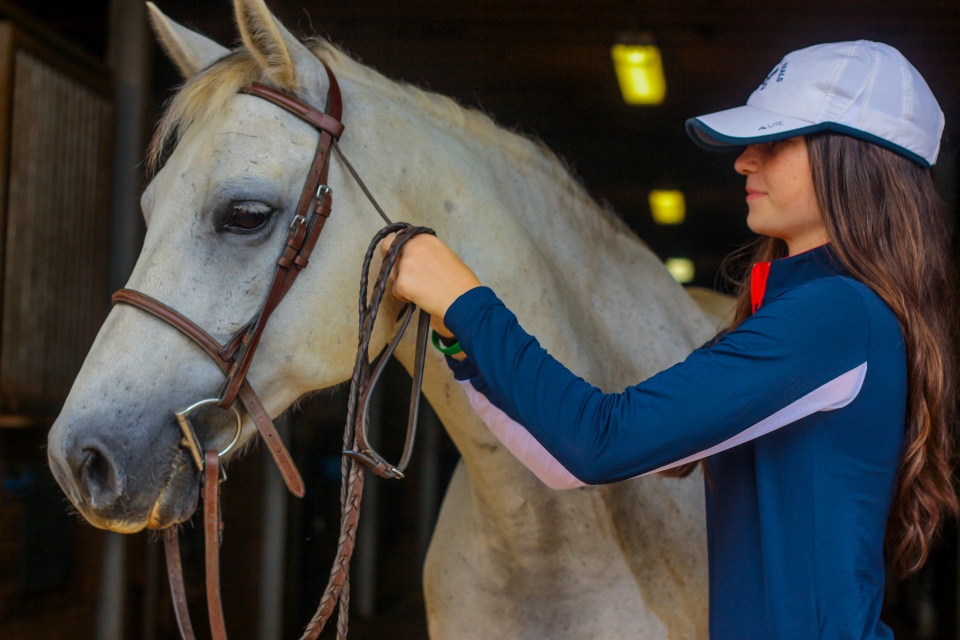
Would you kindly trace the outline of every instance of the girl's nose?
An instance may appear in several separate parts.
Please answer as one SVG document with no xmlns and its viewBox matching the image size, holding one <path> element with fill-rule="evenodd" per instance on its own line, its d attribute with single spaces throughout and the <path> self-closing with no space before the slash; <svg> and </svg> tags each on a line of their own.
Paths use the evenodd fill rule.
<svg viewBox="0 0 960 640">
<path fill-rule="evenodd" d="M 756 145 L 748 145 L 735 162 L 734 167 L 737 172 L 742 175 L 748 175 L 757 171 L 759 155 L 758 150 Z"/>
</svg>

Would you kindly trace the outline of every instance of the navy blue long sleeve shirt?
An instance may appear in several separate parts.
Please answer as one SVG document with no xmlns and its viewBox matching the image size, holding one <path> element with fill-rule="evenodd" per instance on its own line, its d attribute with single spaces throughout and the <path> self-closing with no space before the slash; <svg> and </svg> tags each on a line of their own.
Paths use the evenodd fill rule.
<svg viewBox="0 0 960 640">
<path fill-rule="evenodd" d="M 685 360 L 620 393 L 603 393 L 552 358 L 487 287 L 476 288 L 462 295 L 447 311 L 444 322 L 457 337 L 475 368 L 473 385 L 486 391 L 491 401 L 519 423 L 574 476 L 589 484 L 616 482 L 687 460 L 708 458 L 713 483 L 706 486 L 710 600 L 711 639 L 892 638 L 892 632 L 879 620 L 884 588 L 883 540 L 903 446 L 906 403 L 906 362 L 902 331 L 894 315 L 872 290 L 848 275 L 825 246 L 771 263 L 760 307 L 734 330 L 694 352 Z"/>
</svg>

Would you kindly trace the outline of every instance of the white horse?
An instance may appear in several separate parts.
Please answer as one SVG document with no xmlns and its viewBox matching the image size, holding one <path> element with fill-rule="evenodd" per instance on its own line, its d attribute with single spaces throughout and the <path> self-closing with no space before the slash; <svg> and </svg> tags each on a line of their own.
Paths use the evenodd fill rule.
<svg viewBox="0 0 960 640">
<path fill-rule="evenodd" d="M 259 0 L 234 0 L 243 46 L 232 52 L 150 10 L 161 43 L 187 79 L 160 125 L 158 145 L 176 146 L 142 196 L 148 228 L 144 248 L 127 286 L 166 302 L 223 341 L 242 326 L 263 301 L 318 139 L 312 127 L 265 101 L 236 91 L 251 81 L 266 82 L 322 108 L 329 83 L 318 58 L 327 62 L 339 78 L 344 98 L 344 150 L 393 218 L 432 227 L 516 313 L 520 320 L 561 362 L 607 391 L 620 390 L 684 358 L 716 329 L 652 253 L 621 222 L 598 206 L 550 151 L 445 98 L 390 81 L 321 40 L 298 42 Z M 473 411 L 438 354 L 431 349 L 423 390 L 463 456 L 446 495 L 423 571 L 430 635 L 435 638 L 706 638 L 707 582 L 702 478 L 675 480 L 653 477 L 562 492 L 547 489 L 500 445 Z M 95 526 L 125 532 L 166 527 L 189 518 L 197 503 L 197 474 L 179 442 L 172 411 L 217 392 L 223 376 L 209 358 L 178 332 L 134 308 L 118 305 L 107 318 L 49 437 L 49 462 L 62 487 L 80 512 Z M 329 174 L 336 204 L 312 261 L 268 325 L 249 378 L 275 417 L 305 393 L 347 380 L 354 359 L 358 278 L 362 254 L 381 221 L 335 157 Z M 389 299 L 371 348 L 375 354 L 393 334 L 399 302 Z M 259 230 L 241 235 L 224 223 L 235 210 L 267 220 Z M 405 339 L 397 357 L 410 370 L 414 345 Z M 212 427 L 199 435 L 208 442 L 224 437 Z M 244 440 L 256 432 L 245 417 Z"/>
</svg>

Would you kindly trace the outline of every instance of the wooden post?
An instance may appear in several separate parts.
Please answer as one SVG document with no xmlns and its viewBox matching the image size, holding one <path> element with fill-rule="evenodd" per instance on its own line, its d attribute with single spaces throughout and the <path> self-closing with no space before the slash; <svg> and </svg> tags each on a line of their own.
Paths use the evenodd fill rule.
<svg viewBox="0 0 960 640">
<path fill-rule="evenodd" d="M 432 408 L 425 401 L 421 408 L 418 445 L 420 462 L 420 475 L 418 505 L 417 533 L 419 560 L 422 566 L 431 539 L 438 511 L 440 490 L 439 476 L 440 421 Z"/>
<path fill-rule="evenodd" d="M 96 618 L 95 633 L 96 640 L 121 640 L 123 636 L 125 599 L 127 538 L 122 534 L 110 532 L 107 533 Z"/>
<path fill-rule="evenodd" d="M 159 540 L 155 539 L 152 532 L 145 532 L 145 552 L 144 587 L 140 626 L 141 630 L 140 640 L 157 640 L 157 635 L 159 619 L 158 614 L 162 595 L 161 582 L 163 576 L 161 566 L 163 562 L 161 558 L 162 550 Z"/>
<path fill-rule="evenodd" d="M 265 484 L 262 509 L 262 527 L 259 595 L 258 636 L 259 640 L 280 640 L 282 633 L 284 605 L 283 595 L 287 524 L 287 489 L 279 472 L 271 457 L 266 454 L 262 456 L 264 466 Z M 280 436 L 289 448 L 289 424 L 286 414 L 275 421 L 275 425 Z"/>
<path fill-rule="evenodd" d="M 114 177 L 113 186 L 113 214 L 111 248 L 111 291 L 122 288 L 134 267 L 142 244 L 145 228 L 139 202 L 143 174 L 141 169 L 148 126 L 146 122 L 147 104 L 151 88 L 151 45 L 153 37 L 148 25 L 145 3 L 140 0 L 110 0 L 110 32 L 108 46 L 108 61 L 115 78 L 116 120 Z"/>
<path fill-rule="evenodd" d="M 152 38 L 148 28 L 145 3 L 140 0 L 111 0 L 108 51 L 108 62 L 114 73 L 116 84 L 115 154 L 113 188 L 113 209 L 111 233 L 110 291 L 122 287 L 132 271 L 142 243 L 144 224 L 139 210 L 140 168 L 144 150 L 146 101 L 150 88 L 150 45 Z M 122 640 L 125 613 L 126 561 L 127 538 L 120 534 L 108 533 L 97 614 L 96 640 Z"/>
</svg>

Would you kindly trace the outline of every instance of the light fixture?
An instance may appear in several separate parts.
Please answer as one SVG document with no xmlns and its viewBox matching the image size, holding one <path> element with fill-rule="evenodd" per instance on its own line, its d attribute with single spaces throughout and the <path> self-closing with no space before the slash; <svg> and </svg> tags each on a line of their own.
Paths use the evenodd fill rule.
<svg viewBox="0 0 960 640">
<path fill-rule="evenodd" d="M 648 196 L 649 205 L 653 219 L 657 224 L 666 225 L 672 225 L 681 224 L 685 218 L 685 198 L 683 192 L 678 190 L 667 190 L 657 189 L 650 192 Z"/>
<path fill-rule="evenodd" d="M 678 283 L 685 284 L 692 282 L 695 275 L 695 265 L 690 259 L 673 257 L 666 260 L 665 265 L 666 269 L 674 278 Z"/>
<path fill-rule="evenodd" d="M 651 34 L 644 32 L 639 33 L 630 32 L 619 35 L 618 42 L 610 50 L 623 97 L 626 103 L 633 105 L 653 105 L 662 103 L 667 92 L 660 51 L 654 43 Z"/>
</svg>

